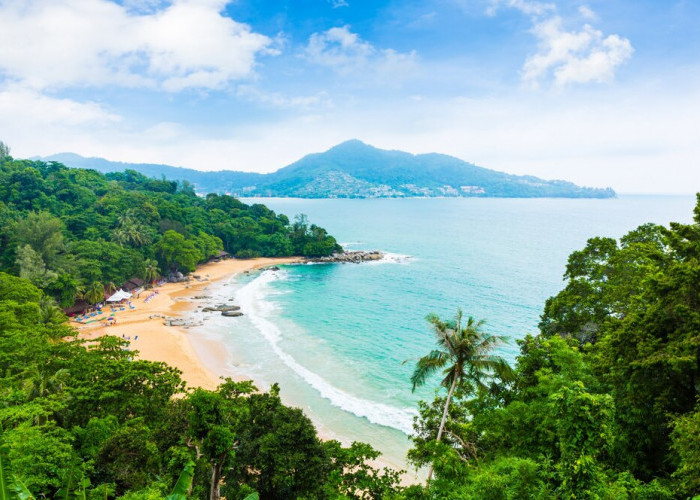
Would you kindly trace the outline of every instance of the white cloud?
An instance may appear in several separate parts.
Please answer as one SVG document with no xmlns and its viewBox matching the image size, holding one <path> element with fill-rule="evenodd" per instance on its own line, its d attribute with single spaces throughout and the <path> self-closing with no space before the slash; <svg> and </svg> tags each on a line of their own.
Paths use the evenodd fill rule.
<svg viewBox="0 0 700 500">
<path fill-rule="evenodd" d="M 615 35 L 604 36 L 602 32 L 588 25 L 584 26 L 581 31 L 568 31 L 563 28 L 561 17 L 554 16 L 535 25 L 533 32 L 539 40 L 538 52 L 527 59 L 523 68 L 523 81 L 535 84 L 551 75 L 556 85 L 564 85 L 572 83 L 609 82 L 614 78 L 616 68 L 630 58 L 633 52 L 632 44 L 628 40 Z"/>
<path fill-rule="evenodd" d="M 326 92 L 322 91 L 310 96 L 288 96 L 281 93 L 273 92 L 266 92 L 254 86 L 241 84 L 236 88 L 236 95 L 242 98 L 268 106 L 275 108 L 292 109 L 299 109 L 306 110 L 319 107 L 327 107 L 332 106 L 332 100 Z"/>
<path fill-rule="evenodd" d="M 378 147 L 419 153 L 434 152 L 446 153 L 486 167 L 518 174 L 531 174 L 546 178 L 561 178 L 585 185 L 610 186 L 622 192 L 690 192 L 700 186 L 700 169 L 696 168 L 700 151 L 700 133 L 696 125 L 700 107 L 698 76 L 679 70 L 668 79 L 687 82 L 687 86 L 667 93 L 667 81 L 643 82 L 598 93 L 576 88 L 564 93 L 530 93 L 521 89 L 512 93 L 481 98 L 438 99 L 428 96 L 386 101 L 365 101 L 360 105 L 338 101 L 331 107 L 277 115 L 275 119 L 206 128 L 194 123 L 156 123 L 146 128 L 136 127 L 94 104 L 87 106 L 64 101 L 33 101 L 15 94 L 0 97 L 0 139 L 12 146 L 13 156 L 22 157 L 68 151 L 122 161 L 164 163 L 205 170 L 272 171 L 312 152 L 322 151 L 346 139 L 356 137 Z M 63 123 L 63 119 L 72 119 L 74 123 Z"/>
<path fill-rule="evenodd" d="M 348 7 L 349 7 L 349 3 L 345 0 L 329 0 L 333 8 Z"/>
<path fill-rule="evenodd" d="M 360 70 L 373 71 L 375 75 L 393 75 L 397 78 L 406 71 L 410 71 L 415 66 L 417 57 L 415 52 L 404 53 L 391 49 L 379 49 L 370 43 L 360 38 L 358 34 L 351 32 L 348 25 L 340 27 L 334 27 L 320 33 L 314 33 L 310 38 L 304 54 L 306 59 L 312 63 L 331 68 L 342 74 L 349 74 Z"/>
<path fill-rule="evenodd" d="M 8 0 L 0 3 L 0 70 L 8 78 L 34 89 L 113 85 L 119 86 L 161 88 L 168 91 L 178 91 L 188 88 L 221 89 L 231 81 L 248 77 L 253 73 L 256 57 L 268 50 L 272 42 L 269 38 L 251 31 L 250 27 L 221 14 L 226 0 L 176 0 L 157 11 L 158 3 L 149 0 L 146 11 L 129 8 L 134 2 L 124 6 L 105 0 Z"/>
<path fill-rule="evenodd" d="M 507 7 L 516 9 L 525 14 L 531 16 L 540 16 L 550 12 L 556 11 L 556 5 L 553 3 L 530 0 L 491 0 L 491 4 L 487 10 L 487 14 L 494 15 L 499 7 L 505 6 Z"/>
<path fill-rule="evenodd" d="M 21 127 L 22 122 L 34 126 L 38 120 L 45 126 L 71 126 L 82 125 L 97 126 L 110 125 L 120 121 L 122 117 L 106 110 L 98 104 L 91 102 L 83 103 L 65 98 L 57 98 L 46 96 L 32 90 L 12 86 L 0 91 L 0 122 L 2 130 L 10 130 Z"/>
<path fill-rule="evenodd" d="M 565 29 L 562 17 L 557 14 L 557 6 L 553 3 L 546 3 L 534 0 L 492 0 L 487 14 L 494 15 L 501 6 L 515 9 L 530 17 L 533 24 L 532 32 L 538 39 L 538 51 L 526 59 L 522 73 L 523 80 L 535 88 L 544 80 L 552 79 L 553 83 L 558 86 L 577 83 L 606 83 L 613 80 L 617 68 L 631 57 L 634 50 L 629 40 L 615 34 L 607 36 L 587 23 L 579 31 Z M 589 21 L 597 20 L 597 14 L 588 6 L 584 4 L 578 7 L 579 14 Z"/>
<path fill-rule="evenodd" d="M 593 20 L 597 20 L 597 15 L 589 6 L 584 4 L 584 5 L 579 6 L 578 10 L 580 15 L 585 19 L 593 21 Z"/>
</svg>

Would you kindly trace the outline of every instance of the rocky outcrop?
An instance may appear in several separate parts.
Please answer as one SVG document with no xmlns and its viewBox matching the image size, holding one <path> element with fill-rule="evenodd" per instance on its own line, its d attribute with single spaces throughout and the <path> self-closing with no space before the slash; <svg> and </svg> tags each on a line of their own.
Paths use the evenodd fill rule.
<svg viewBox="0 0 700 500">
<path fill-rule="evenodd" d="M 236 311 L 240 310 L 240 306 L 220 304 L 216 306 L 210 307 L 204 307 L 201 312 L 227 312 Z"/>
<path fill-rule="evenodd" d="M 330 256 L 327 256 L 307 259 L 308 262 L 327 263 L 359 263 L 371 261 L 376 261 L 381 259 L 384 257 L 384 253 L 377 251 L 347 251 L 340 253 L 335 253 Z"/>
<path fill-rule="evenodd" d="M 169 282 L 173 282 L 178 283 L 183 282 L 187 282 L 191 279 L 189 277 L 182 274 L 182 273 L 178 271 L 173 273 L 172 273 L 168 276 L 166 280 Z"/>
<path fill-rule="evenodd" d="M 221 315 L 227 317 L 239 317 L 243 315 L 243 313 L 239 310 L 231 310 L 229 311 L 223 311 L 222 310 Z"/>
<path fill-rule="evenodd" d="M 186 329 L 191 327 L 200 326 L 204 323 L 184 318 L 169 318 L 165 317 L 163 323 L 165 326 L 178 327 L 185 328 Z"/>
</svg>

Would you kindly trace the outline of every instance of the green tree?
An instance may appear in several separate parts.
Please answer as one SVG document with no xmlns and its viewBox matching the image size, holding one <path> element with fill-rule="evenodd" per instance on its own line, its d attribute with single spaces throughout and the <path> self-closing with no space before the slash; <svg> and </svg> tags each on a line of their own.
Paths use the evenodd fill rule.
<svg viewBox="0 0 700 500">
<path fill-rule="evenodd" d="M 57 255 L 65 249 L 62 231 L 63 228 L 60 219 L 46 212 L 30 212 L 26 217 L 18 222 L 15 228 L 15 240 L 19 246 L 28 245 L 41 257 L 46 266 L 50 269 L 54 269 Z"/>
<path fill-rule="evenodd" d="M 8 448 L 8 457 L 12 464 L 13 471 L 35 496 L 52 496 L 61 485 L 61 477 L 65 475 L 76 459 L 70 443 L 71 437 L 67 431 L 53 425 L 38 427 L 25 424 L 4 432 L 4 441 Z"/>
<path fill-rule="evenodd" d="M 96 304 L 102 302 L 104 299 L 105 290 L 103 284 L 97 281 L 91 283 L 84 295 L 86 300 L 91 304 Z"/>
<path fill-rule="evenodd" d="M 147 487 L 152 476 L 158 473 L 160 466 L 161 454 L 153 438 L 151 430 L 145 424 L 141 418 L 131 420 L 128 424 L 117 430 L 103 442 L 96 456 L 95 464 L 98 480 L 106 482 L 108 481 L 117 483 L 117 493 L 121 494 L 129 490 L 136 490 Z"/>
<path fill-rule="evenodd" d="M 45 263 L 40 254 L 33 249 L 30 245 L 25 244 L 18 247 L 17 252 L 16 262 L 19 267 L 19 276 L 27 279 L 42 289 L 58 277 L 57 273 L 47 269 Z"/>
<path fill-rule="evenodd" d="M 467 384 L 471 389 L 486 388 L 486 382 L 494 376 L 509 377 L 510 367 L 504 359 L 491 353 L 498 345 L 506 341 L 505 337 L 485 333 L 481 329 L 485 321 L 476 321 L 470 315 L 465 325 L 462 325 L 463 313 L 459 308 L 454 320 L 444 321 L 434 314 L 430 314 L 426 319 L 432 326 L 437 343 L 440 348 L 419 359 L 411 378 L 413 392 L 418 387 L 424 385 L 431 375 L 441 369 L 444 377 L 440 384 L 449 390 L 448 392 L 436 438 L 436 444 L 441 441 L 453 392 L 458 384 Z M 430 483 L 434 467 L 431 464 L 427 479 Z"/>
<path fill-rule="evenodd" d="M 2 141 L 0 141 L 0 162 L 4 160 L 10 156 L 10 148 L 7 144 Z"/>
<path fill-rule="evenodd" d="M 72 306 L 74 303 L 78 290 L 79 283 L 74 275 L 66 273 L 61 273 L 43 289 L 57 299 L 56 300 L 60 307 L 65 308 Z"/>
<path fill-rule="evenodd" d="M 149 244 L 153 241 L 145 225 L 139 222 L 136 212 L 132 209 L 127 210 L 118 217 L 117 224 L 112 233 L 112 239 L 122 246 L 127 245 L 135 247 L 141 247 Z"/>
<path fill-rule="evenodd" d="M 236 482 L 248 485 L 257 491 L 262 499 L 293 498 L 321 498 L 330 468 L 329 458 L 310 420 L 298 409 L 284 406 L 279 397 L 279 387 L 274 383 L 269 393 L 251 395 L 249 399 L 249 411 L 239 431 L 240 443 L 233 458 L 231 469 L 227 475 Z M 240 492 L 234 490 L 225 497 L 238 497 Z"/>
<path fill-rule="evenodd" d="M 678 484 L 678 490 L 682 495 L 690 497 L 694 495 L 700 494 L 700 406 L 694 412 L 680 417 L 673 422 L 672 441 L 672 448 L 675 454 L 678 465 L 672 476 Z"/>
<path fill-rule="evenodd" d="M 144 262 L 144 266 L 143 270 L 142 277 L 147 283 L 152 284 L 159 276 L 160 272 L 157 261 L 153 259 L 146 259 Z"/>
<path fill-rule="evenodd" d="M 599 458 L 612 450 L 614 405 L 612 397 L 607 394 L 591 394 L 585 391 L 583 384 L 579 382 L 551 396 L 557 410 L 557 418 L 556 423 L 561 457 L 557 465 L 561 480 L 559 491 L 562 498 L 593 498 L 605 478 Z"/>
<path fill-rule="evenodd" d="M 255 387 L 249 382 L 235 383 L 229 378 L 214 391 L 209 391 L 202 389 L 195 389 L 187 399 L 189 410 L 189 425 L 188 432 L 190 445 L 196 449 L 198 457 L 202 456 L 208 463 L 210 467 L 210 500 L 219 500 L 221 496 L 220 492 L 222 477 L 222 472 L 234 453 L 238 434 L 241 430 L 243 421 L 249 409 L 246 400 L 247 395 L 254 391 Z"/>
<path fill-rule="evenodd" d="M 191 240 L 187 240 L 184 236 L 172 230 L 168 230 L 157 244 L 155 249 L 158 256 L 164 267 L 173 271 L 180 270 L 191 272 L 196 268 L 196 264 L 204 257 Z"/>
</svg>

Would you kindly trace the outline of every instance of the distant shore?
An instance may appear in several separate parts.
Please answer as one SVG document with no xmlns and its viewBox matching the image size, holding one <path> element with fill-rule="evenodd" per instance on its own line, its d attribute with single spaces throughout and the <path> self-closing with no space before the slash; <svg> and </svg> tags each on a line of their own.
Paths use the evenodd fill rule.
<svg viewBox="0 0 700 500">
<path fill-rule="evenodd" d="M 139 298 L 133 298 L 131 302 L 135 309 L 124 308 L 115 312 L 116 325 L 108 326 L 101 323 L 82 325 L 76 322 L 70 323 L 78 329 L 80 339 L 93 339 L 103 335 L 111 335 L 129 339 L 131 349 L 138 352 L 139 359 L 166 363 L 182 371 L 182 377 L 189 387 L 201 387 L 207 389 L 215 389 L 221 382 L 218 375 L 210 370 L 196 354 L 190 342 L 187 329 L 179 326 L 165 326 L 165 318 L 186 318 L 186 313 L 197 306 L 190 300 L 205 289 L 212 283 L 247 271 L 279 265 L 301 262 L 300 257 L 286 257 L 282 258 L 261 258 L 245 260 L 232 259 L 202 265 L 194 272 L 201 279 L 178 283 L 167 283 L 154 289 L 141 292 Z M 145 300 L 154 293 L 153 298 Z"/>
</svg>

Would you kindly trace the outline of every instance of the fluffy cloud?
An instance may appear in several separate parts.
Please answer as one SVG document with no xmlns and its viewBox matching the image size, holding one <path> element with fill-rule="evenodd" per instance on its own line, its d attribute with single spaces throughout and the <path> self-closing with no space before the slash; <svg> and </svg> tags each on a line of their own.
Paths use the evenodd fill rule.
<svg viewBox="0 0 700 500">
<path fill-rule="evenodd" d="M 491 5 L 486 13 L 493 15 L 501 6 L 515 9 L 530 17 L 533 23 L 532 31 L 538 39 L 538 51 L 527 58 L 522 71 L 523 80 L 534 87 L 538 86 L 542 80 L 552 79 L 554 85 L 561 86 L 574 83 L 609 82 L 614 78 L 616 69 L 631 57 L 634 50 L 629 40 L 615 34 L 607 36 L 587 23 L 578 31 L 565 29 L 563 19 L 557 13 L 556 4 L 530 0 L 491 0 Z M 584 4 L 579 7 L 578 14 L 591 22 L 598 17 L 591 8 Z"/>
<path fill-rule="evenodd" d="M 563 28 L 561 17 L 555 16 L 535 25 L 533 31 L 539 40 L 539 51 L 527 59 L 523 68 L 523 79 L 527 82 L 535 84 L 551 74 L 556 85 L 564 85 L 572 83 L 608 82 L 613 79 L 616 68 L 631 57 L 633 50 L 630 41 L 617 35 L 604 36 L 602 32 L 587 24 L 579 31 L 568 31 Z"/>
<path fill-rule="evenodd" d="M 346 25 L 341 27 L 334 27 L 326 31 L 312 34 L 305 50 L 305 58 L 312 63 L 332 68 L 342 74 L 349 74 L 360 70 L 373 71 L 375 75 L 388 74 L 398 75 L 414 67 L 417 57 L 415 52 L 403 53 L 390 49 L 378 49 L 370 43 L 360 38 L 357 34 L 350 31 L 350 27 Z"/>
<path fill-rule="evenodd" d="M 60 125 L 65 126 L 76 126 L 85 125 L 96 126 L 113 124 L 122 120 L 119 116 L 106 110 L 98 104 L 93 102 L 81 103 L 71 99 L 50 97 L 31 90 L 10 86 L 11 87 L 0 91 L 0 123 L 2 129 L 8 131 L 19 128 L 25 121 L 30 127 L 36 125 L 36 116 L 44 126 Z"/>
<path fill-rule="evenodd" d="M 589 6 L 585 5 L 581 5 L 578 9 L 580 15 L 584 18 L 588 20 L 594 20 L 598 19 L 596 14 Z"/>
<path fill-rule="evenodd" d="M 272 41 L 265 36 L 252 32 L 249 26 L 232 20 L 221 13 L 227 1 L 221 0 L 176 0 L 161 9 L 158 2 L 146 2 L 147 9 L 134 9 L 131 1 L 124 6 L 105 0 L 7 0 L 0 4 L 0 70 L 7 78 L 33 89 L 60 88 L 109 85 L 159 88 L 174 92 L 189 88 L 215 89 L 225 87 L 230 81 L 251 76 L 257 55 L 271 50 Z"/>
</svg>

